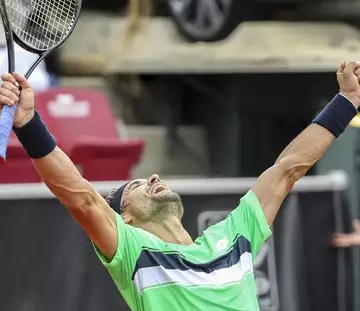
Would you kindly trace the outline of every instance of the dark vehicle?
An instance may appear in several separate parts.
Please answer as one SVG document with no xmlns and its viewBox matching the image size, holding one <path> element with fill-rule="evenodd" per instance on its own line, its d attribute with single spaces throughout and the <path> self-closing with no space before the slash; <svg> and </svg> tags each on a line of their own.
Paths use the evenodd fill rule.
<svg viewBox="0 0 360 311">
<path fill-rule="evenodd" d="M 199 41 L 210 42 L 221 40 L 225 38 L 243 21 L 262 20 L 282 20 L 331 19 L 358 18 L 360 8 L 353 0 L 237 0 L 105 0 L 101 1 L 93 0 L 85 0 L 84 7 L 88 9 L 104 11 L 120 12 L 124 13 L 130 1 L 137 1 L 141 2 L 148 1 L 152 2 L 154 14 L 160 16 L 171 16 L 180 32 L 185 39 L 191 42 L 195 42 Z"/>
</svg>

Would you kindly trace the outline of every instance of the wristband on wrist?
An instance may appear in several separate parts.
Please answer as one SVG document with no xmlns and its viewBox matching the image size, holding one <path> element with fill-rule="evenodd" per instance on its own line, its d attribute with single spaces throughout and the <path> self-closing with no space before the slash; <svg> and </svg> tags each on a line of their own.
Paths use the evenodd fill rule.
<svg viewBox="0 0 360 311">
<path fill-rule="evenodd" d="M 351 121 L 357 114 L 358 112 L 354 105 L 347 98 L 340 94 L 337 94 L 332 100 L 319 114 L 312 122 L 325 128 L 332 133 L 335 137 L 339 137 L 345 130 Z"/>
<path fill-rule="evenodd" d="M 30 158 L 34 159 L 38 159 L 43 157 L 50 153 L 54 150 L 56 146 L 56 142 L 55 140 L 42 120 L 38 112 L 35 111 L 34 117 L 26 124 L 22 127 L 18 128 L 13 127 L 14 132 Z"/>
</svg>

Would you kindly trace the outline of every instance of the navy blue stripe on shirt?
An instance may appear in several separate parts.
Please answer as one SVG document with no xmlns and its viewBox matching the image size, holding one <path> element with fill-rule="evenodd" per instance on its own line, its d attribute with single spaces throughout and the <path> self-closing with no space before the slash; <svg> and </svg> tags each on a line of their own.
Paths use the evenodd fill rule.
<svg viewBox="0 0 360 311">
<path fill-rule="evenodd" d="M 158 266 L 162 266 L 166 269 L 176 269 L 184 271 L 187 270 L 192 270 L 198 272 L 210 273 L 210 272 L 221 269 L 230 267 L 238 263 L 242 254 L 246 252 L 251 253 L 251 246 L 249 241 L 243 236 L 239 235 L 235 241 L 231 250 L 227 253 L 209 262 L 197 264 L 193 263 L 182 257 L 177 253 L 166 253 L 156 250 L 143 249 L 136 263 L 132 278 L 133 281 L 136 273 L 139 269 Z"/>
</svg>

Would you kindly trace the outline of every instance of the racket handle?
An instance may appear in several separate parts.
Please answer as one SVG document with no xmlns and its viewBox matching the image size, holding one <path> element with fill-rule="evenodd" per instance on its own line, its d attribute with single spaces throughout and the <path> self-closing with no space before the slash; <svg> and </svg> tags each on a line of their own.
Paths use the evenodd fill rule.
<svg viewBox="0 0 360 311">
<path fill-rule="evenodd" d="M 9 141 L 9 139 L 12 129 L 16 112 L 17 107 L 17 103 L 16 105 L 10 106 L 4 105 L 2 111 L 1 110 L 0 125 L 0 160 L 1 162 L 5 162 L 6 158 L 6 154 Z"/>
</svg>

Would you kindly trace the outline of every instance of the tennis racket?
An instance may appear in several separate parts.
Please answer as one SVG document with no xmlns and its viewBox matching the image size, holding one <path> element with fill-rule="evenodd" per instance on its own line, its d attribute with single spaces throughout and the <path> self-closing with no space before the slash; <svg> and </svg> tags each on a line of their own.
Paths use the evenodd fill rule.
<svg viewBox="0 0 360 311">
<path fill-rule="evenodd" d="M 25 78 L 29 78 L 31 74 L 43 59 L 62 44 L 70 35 L 74 29 L 79 18 L 82 0 L 0 0 L 0 12 L 4 29 L 8 53 L 8 72 L 12 74 L 15 70 L 15 57 L 14 42 L 26 50 L 33 53 L 38 54 L 38 58 L 28 70 L 25 74 Z M 11 106 L 4 105 L 0 117 L 0 160 L 5 161 L 7 148 L 16 112 L 17 105 Z"/>
</svg>

